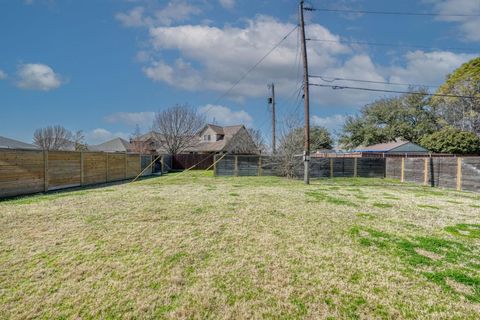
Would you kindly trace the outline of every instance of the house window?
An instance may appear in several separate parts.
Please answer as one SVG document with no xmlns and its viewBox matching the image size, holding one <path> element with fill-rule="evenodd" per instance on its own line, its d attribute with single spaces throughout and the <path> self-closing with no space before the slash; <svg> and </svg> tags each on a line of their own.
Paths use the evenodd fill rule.
<svg viewBox="0 0 480 320">
<path fill-rule="evenodd" d="M 207 141 L 207 135 L 204 135 L 204 141 Z"/>
<path fill-rule="evenodd" d="M 211 135 L 208 135 L 208 141 L 211 141 Z"/>
</svg>

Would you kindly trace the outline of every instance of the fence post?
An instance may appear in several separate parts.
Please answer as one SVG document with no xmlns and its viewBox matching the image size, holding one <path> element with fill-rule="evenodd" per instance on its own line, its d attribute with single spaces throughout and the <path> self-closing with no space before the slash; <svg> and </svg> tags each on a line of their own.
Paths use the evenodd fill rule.
<svg viewBox="0 0 480 320">
<path fill-rule="evenodd" d="M 459 158 L 461 157 L 457 158 L 457 191 L 461 191 L 462 189 L 462 168 L 463 158 Z"/>
<path fill-rule="evenodd" d="M 334 165 L 333 158 L 330 158 L 330 178 L 333 178 L 334 176 Z"/>
<path fill-rule="evenodd" d="M 44 191 L 47 192 L 49 187 L 49 179 L 48 174 L 49 176 L 48 169 L 48 151 L 46 150 L 44 150 Z"/>
<path fill-rule="evenodd" d="M 405 158 L 402 157 L 401 166 L 401 182 L 405 182 Z"/>
<path fill-rule="evenodd" d="M 214 177 L 218 176 L 217 175 L 217 170 L 216 166 L 217 160 L 217 154 L 214 154 L 214 158 L 213 169 Z"/>
<path fill-rule="evenodd" d="M 125 161 L 124 176 L 126 180 L 127 178 L 128 162 L 128 160 L 127 151 L 126 153 L 125 151 L 125 157 L 124 161 L 125 159 L 124 163 Z"/>
<path fill-rule="evenodd" d="M 238 176 L 238 155 L 235 155 L 234 162 L 234 176 Z"/>
<path fill-rule="evenodd" d="M 84 152 L 82 151 L 80 151 L 80 183 L 82 187 L 84 184 Z"/>
<path fill-rule="evenodd" d="M 424 185 L 427 186 L 428 186 L 428 177 L 429 177 L 428 173 L 428 169 L 429 165 L 428 158 L 425 158 L 424 161 Z"/>
<path fill-rule="evenodd" d="M 258 167 L 258 176 L 262 176 L 263 175 L 262 168 L 262 158 L 263 157 L 259 156 Z"/>
<path fill-rule="evenodd" d="M 142 153 L 139 153 L 139 158 L 138 169 L 139 171 L 134 174 L 137 175 L 141 173 L 142 171 Z"/>
<path fill-rule="evenodd" d="M 358 162 L 358 158 L 354 158 L 354 177 L 356 178 L 358 175 L 358 166 L 357 168 Z"/>
<path fill-rule="evenodd" d="M 105 166 L 106 170 L 105 175 L 106 182 L 108 182 L 108 178 L 109 164 L 108 154 L 109 153 L 105 152 Z"/>
</svg>

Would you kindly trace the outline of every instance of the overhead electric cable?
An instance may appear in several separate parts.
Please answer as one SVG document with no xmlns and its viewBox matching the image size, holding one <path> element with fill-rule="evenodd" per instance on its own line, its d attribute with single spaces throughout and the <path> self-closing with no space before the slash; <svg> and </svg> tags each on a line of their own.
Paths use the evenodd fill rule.
<svg viewBox="0 0 480 320">
<path fill-rule="evenodd" d="M 422 16 L 455 17 L 480 17 L 480 13 L 472 13 L 448 14 L 429 12 L 412 12 L 390 11 L 380 11 L 362 10 L 342 9 L 320 8 L 305 8 L 305 11 L 333 12 L 340 13 L 368 14 L 383 15 L 391 15 L 414 16 Z"/>
<path fill-rule="evenodd" d="M 387 90 L 383 89 L 368 88 L 358 87 L 331 85 L 320 84 L 310 83 L 311 86 L 313 86 L 331 88 L 335 90 L 340 90 L 344 89 L 355 90 L 368 91 L 379 92 L 392 93 L 405 94 L 409 94 L 427 96 L 433 96 L 446 97 L 459 98 L 474 99 L 477 97 L 471 96 L 460 95 L 442 94 L 436 94 L 426 93 L 411 91 Z"/>
<path fill-rule="evenodd" d="M 322 80 L 323 81 L 333 83 L 331 82 L 340 81 L 346 81 L 357 82 L 366 83 L 379 84 L 394 85 L 403 86 L 418 87 L 437 88 L 440 86 L 417 84 L 402 83 L 392 82 L 378 81 L 359 79 L 346 78 L 338 77 L 331 77 L 319 75 L 310 75 L 311 78 L 317 78 Z"/>
<path fill-rule="evenodd" d="M 298 28 L 298 24 L 290 31 L 277 43 L 259 60 L 249 69 L 248 69 L 246 73 L 239 78 L 229 89 L 216 100 L 214 104 L 216 104 L 225 97 L 243 80 L 267 58 L 272 52 L 276 49 Z"/>
<path fill-rule="evenodd" d="M 364 41 L 357 41 L 341 40 L 321 39 L 311 38 L 307 38 L 306 41 L 322 42 L 329 43 L 350 44 L 354 44 L 372 46 L 383 46 L 392 47 L 422 49 L 436 50 L 455 51 L 474 52 L 478 52 L 478 50 L 470 48 L 460 47 L 437 47 L 418 45 L 408 45 L 389 43 L 370 42 Z"/>
</svg>

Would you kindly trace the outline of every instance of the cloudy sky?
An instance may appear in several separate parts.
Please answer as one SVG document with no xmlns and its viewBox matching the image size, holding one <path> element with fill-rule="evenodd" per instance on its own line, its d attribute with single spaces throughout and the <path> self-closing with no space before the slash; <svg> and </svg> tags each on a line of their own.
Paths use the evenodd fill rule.
<svg viewBox="0 0 480 320">
<path fill-rule="evenodd" d="M 209 120 L 225 125 L 242 123 L 262 130 L 268 138 L 270 130 L 270 112 L 267 105 L 268 83 L 276 83 L 279 120 L 293 116 L 302 117 L 299 95 L 301 76 L 298 32 L 294 30 L 284 42 L 233 89 L 229 90 L 243 75 L 297 24 L 298 2 L 293 0 L 45 0 L 0 0 L 0 135 L 30 142 L 35 128 L 58 123 L 72 130 L 84 130 L 90 144 L 99 143 L 116 136 L 127 137 L 138 123 L 144 132 L 150 128 L 153 113 L 178 103 L 186 103 L 206 114 Z M 327 12 L 307 12 L 307 37 L 322 41 L 309 41 L 310 73 L 331 81 L 333 77 L 408 84 L 440 85 L 447 74 L 480 53 L 480 18 L 464 16 L 406 16 Z M 480 13 L 480 0 L 408 0 L 402 1 L 368 0 L 310 0 L 308 6 L 318 8 L 456 14 Z M 312 87 L 312 122 L 338 130 L 346 115 L 354 113 L 363 105 L 386 94 Z M 326 82 L 321 79 L 311 79 L 316 83 L 399 90 L 408 87 L 343 81 Z"/>
</svg>

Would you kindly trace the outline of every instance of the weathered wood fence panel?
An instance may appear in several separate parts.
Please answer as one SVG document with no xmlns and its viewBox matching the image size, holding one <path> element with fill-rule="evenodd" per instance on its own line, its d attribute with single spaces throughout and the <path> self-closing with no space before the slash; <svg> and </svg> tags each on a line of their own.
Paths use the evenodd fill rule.
<svg viewBox="0 0 480 320">
<path fill-rule="evenodd" d="M 420 183 L 434 187 L 438 187 L 461 190 L 480 192 L 480 157 L 450 157 L 448 158 L 405 158 L 401 159 L 393 158 L 387 158 L 387 167 L 386 176 L 389 178 L 395 178 L 407 182 L 413 182 Z"/>
<path fill-rule="evenodd" d="M 117 181 L 122 180 L 126 178 L 126 168 L 125 155 L 123 154 L 115 154 L 111 153 L 113 154 L 108 154 L 108 171 L 107 178 L 108 176 L 108 181 Z"/>
<path fill-rule="evenodd" d="M 386 161 L 386 176 L 390 178 L 401 179 L 401 168 L 402 158 L 388 158 Z"/>
<path fill-rule="evenodd" d="M 349 158 L 315 158 L 310 160 L 310 174 L 312 178 L 343 177 L 377 177 L 381 178 L 385 177 L 385 159 L 379 158 L 363 158 L 359 159 Z M 219 159 L 214 168 L 215 175 L 220 176 L 280 176 L 282 171 L 282 163 L 278 158 L 269 156 L 228 155 L 220 159 L 221 156 L 217 155 L 215 159 Z M 295 176 L 300 177 L 303 175 L 303 164 L 300 157 L 294 165 L 292 169 Z"/>
<path fill-rule="evenodd" d="M 183 170 L 192 168 L 194 166 L 194 170 L 204 170 L 208 168 L 213 165 L 214 159 L 214 154 L 178 154 L 172 156 L 172 166 L 171 166 L 173 170 Z"/>
<path fill-rule="evenodd" d="M 85 152 L 83 154 L 84 158 L 83 162 L 84 176 L 84 185 L 90 185 L 94 184 L 107 183 L 106 170 L 106 154 L 102 153 L 95 153 Z"/>
<path fill-rule="evenodd" d="M 45 186 L 44 181 L 45 168 L 44 163 L 44 155 L 43 151 L 39 151 L 5 150 L 4 152 L 0 151 L 0 195 L 9 196 L 13 196 L 23 192 L 30 193 L 35 193 L 44 191 Z"/>
<path fill-rule="evenodd" d="M 424 179 L 425 177 L 424 173 L 425 165 L 425 160 L 421 158 L 406 158 L 408 159 L 404 159 L 404 181 L 420 183 L 424 183 Z"/>
<path fill-rule="evenodd" d="M 356 171 L 356 176 L 361 177 L 384 178 L 386 173 L 386 164 L 385 159 L 379 158 L 358 158 L 352 160 L 356 160 L 356 164 L 353 165 Z"/>
<path fill-rule="evenodd" d="M 462 161 L 460 170 L 456 170 L 460 175 L 459 183 L 462 190 L 474 191 L 475 192 L 480 192 L 480 157 L 476 158 L 463 158 Z"/>
<path fill-rule="evenodd" d="M 57 151 L 53 152 L 48 152 L 48 190 L 54 190 L 72 187 L 81 186 L 81 157 L 80 153 L 72 152 L 64 152 Z"/>
<path fill-rule="evenodd" d="M 151 155 L 117 153 L 49 151 L 0 149 L 0 198 L 56 190 L 73 187 L 98 184 L 134 178 L 145 168 L 150 164 L 153 159 Z M 152 175 L 152 169 L 150 168 L 144 175 Z"/>
<path fill-rule="evenodd" d="M 140 155 L 138 154 L 132 155 L 134 154 L 128 154 L 127 157 L 127 161 L 126 178 L 135 178 L 141 171 L 141 162 Z"/>
</svg>

